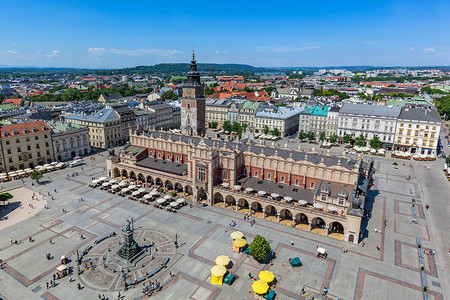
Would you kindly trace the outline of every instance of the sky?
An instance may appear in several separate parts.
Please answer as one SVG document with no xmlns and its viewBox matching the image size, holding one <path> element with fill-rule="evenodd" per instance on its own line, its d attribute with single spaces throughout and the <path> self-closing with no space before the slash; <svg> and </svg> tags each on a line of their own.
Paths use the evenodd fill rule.
<svg viewBox="0 0 450 300">
<path fill-rule="evenodd" d="M 450 65 L 450 35 L 449 0 L 420 1 L 416 0 L 340 1 L 241 1 L 181 1 L 173 0 L 169 1 L 63 0 L 57 1 L 39 0 L 1 0 L 0 5 L 0 66 L 70 67 L 81 68 L 116 68 L 176 62 L 189 62 L 194 45 L 198 63 L 239 63 L 262 67 L 361 66 L 407 66 Z"/>
</svg>

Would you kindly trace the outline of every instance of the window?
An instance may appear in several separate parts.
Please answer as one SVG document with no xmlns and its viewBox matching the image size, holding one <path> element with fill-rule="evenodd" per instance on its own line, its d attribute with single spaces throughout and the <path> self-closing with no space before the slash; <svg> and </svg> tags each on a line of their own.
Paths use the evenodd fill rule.
<svg viewBox="0 0 450 300">
<path fill-rule="evenodd" d="M 299 183 L 299 179 L 296 179 L 295 181 L 295 185 L 297 185 L 298 187 Z"/>
<path fill-rule="evenodd" d="M 158 153 L 158 158 L 161 158 L 161 155 L 162 154 Z"/>
<path fill-rule="evenodd" d="M 41 155 L 39 151 L 37 153 L 37 157 L 41 157 Z"/>
<path fill-rule="evenodd" d="M 327 195 L 324 193 L 322 193 L 321 198 L 322 201 L 326 201 L 327 199 Z"/>
<path fill-rule="evenodd" d="M 271 173 L 268 173 L 267 175 L 267 179 L 270 180 L 271 180 Z"/>
<path fill-rule="evenodd" d="M 176 162 L 179 162 L 179 156 L 176 157 Z"/>
<path fill-rule="evenodd" d="M 400 127 L 403 127 L 404 125 L 404 123 L 402 123 L 401 122 Z"/>
<path fill-rule="evenodd" d="M 425 129 L 429 129 L 429 125 L 428 127 L 427 125 Z"/>
<path fill-rule="evenodd" d="M 344 199 L 343 198 L 339 198 L 339 205 L 343 205 L 344 203 Z"/>
<path fill-rule="evenodd" d="M 45 144 L 46 147 L 49 147 L 49 143 L 47 141 Z"/>
<path fill-rule="evenodd" d="M 49 155 L 50 155 L 50 151 L 48 150 L 46 150 L 46 154 Z"/>
<path fill-rule="evenodd" d="M 258 177 L 258 171 L 255 171 L 254 174 L 255 177 Z"/>
<path fill-rule="evenodd" d="M 281 176 L 281 180 L 280 180 L 283 184 L 285 181 L 285 177 L 283 176 Z"/>
<path fill-rule="evenodd" d="M 431 138 L 434 138 L 435 137 L 435 133 L 433 131 L 431 134 Z"/>
<path fill-rule="evenodd" d="M 407 130 L 407 135 L 410 136 L 411 134 L 411 130 Z"/>
<path fill-rule="evenodd" d="M 190 103 L 187 103 L 187 109 L 190 109 Z"/>
<path fill-rule="evenodd" d="M 310 183 L 310 188 L 313 189 L 315 188 L 315 183 L 313 182 Z"/>
<path fill-rule="evenodd" d="M 27 145 L 27 150 L 31 150 L 31 146 L 29 145 Z"/>
<path fill-rule="evenodd" d="M 44 136 L 47 140 L 48 136 L 46 133 Z"/>
<path fill-rule="evenodd" d="M 206 168 L 202 167 L 199 167 L 198 170 L 198 178 L 201 182 L 202 181 L 206 180 Z"/>
<path fill-rule="evenodd" d="M 432 130 L 436 130 L 436 126 L 434 126 L 433 125 Z"/>
<path fill-rule="evenodd" d="M 416 128 L 420 128 L 420 124 L 419 126 L 417 123 Z"/>
<path fill-rule="evenodd" d="M 38 144 L 36 144 L 36 149 L 39 149 L 40 147 L 40 145 Z"/>
<path fill-rule="evenodd" d="M 16 139 L 16 143 L 20 143 L 20 140 L 18 139 Z"/>
<path fill-rule="evenodd" d="M 412 124 L 408 124 L 408 128 L 412 128 Z"/>
<path fill-rule="evenodd" d="M 22 161 L 22 155 L 19 155 L 18 158 L 19 161 Z"/>
<path fill-rule="evenodd" d="M 222 173 L 222 178 L 226 180 L 228 179 L 228 171 L 224 170 Z"/>
<path fill-rule="evenodd" d="M 40 138 L 37 136 L 35 136 L 35 140 L 38 140 Z"/>
<path fill-rule="evenodd" d="M 29 137 L 26 137 L 26 140 L 27 142 L 31 140 L 30 139 Z"/>
<path fill-rule="evenodd" d="M 6 145 L 10 145 L 10 141 L 7 140 L 6 143 Z"/>
<path fill-rule="evenodd" d="M 29 160 L 30 159 L 32 159 L 32 154 L 30 152 L 28 155 Z"/>
<path fill-rule="evenodd" d="M 17 147 L 17 152 L 21 152 L 21 147 Z"/>
<path fill-rule="evenodd" d="M 11 154 L 11 152 L 12 154 L 11 149 L 7 149 L 7 154 Z"/>
<path fill-rule="evenodd" d="M 8 159 L 9 163 L 12 163 L 13 161 L 12 157 L 9 157 Z"/>
</svg>

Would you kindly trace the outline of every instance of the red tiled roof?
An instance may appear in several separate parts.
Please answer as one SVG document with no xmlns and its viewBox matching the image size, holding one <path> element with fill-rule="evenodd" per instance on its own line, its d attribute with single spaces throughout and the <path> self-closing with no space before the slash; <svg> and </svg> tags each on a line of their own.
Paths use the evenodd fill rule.
<svg viewBox="0 0 450 300">
<path fill-rule="evenodd" d="M 21 99 L 6 99 L 3 101 L 4 104 L 9 103 L 14 103 L 12 104 L 20 105 Z"/>
<path fill-rule="evenodd" d="M 0 133 L 1 138 L 6 138 L 22 136 L 24 135 L 37 133 L 38 132 L 50 132 L 50 129 L 44 121 L 34 121 L 36 122 L 20 123 L 18 124 L 4 125 L 0 127 L 1 135 Z"/>
</svg>

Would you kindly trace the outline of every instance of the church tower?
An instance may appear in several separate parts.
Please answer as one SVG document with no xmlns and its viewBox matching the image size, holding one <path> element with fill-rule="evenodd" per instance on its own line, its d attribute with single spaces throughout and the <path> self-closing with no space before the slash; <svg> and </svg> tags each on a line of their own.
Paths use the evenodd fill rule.
<svg viewBox="0 0 450 300">
<path fill-rule="evenodd" d="M 187 75 L 187 80 L 183 87 L 181 103 L 181 129 L 184 134 L 191 135 L 201 135 L 205 133 L 205 107 L 204 86 L 200 81 L 200 75 L 197 69 L 194 50 L 193 50 L 190 70 Z"/>
</svg>

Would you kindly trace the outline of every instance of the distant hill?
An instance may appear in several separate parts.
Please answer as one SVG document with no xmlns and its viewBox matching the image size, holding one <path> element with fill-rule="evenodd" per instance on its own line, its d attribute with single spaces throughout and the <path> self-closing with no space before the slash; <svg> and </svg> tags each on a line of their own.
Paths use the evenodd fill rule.
<svg viewBox="0 0 450 300">
<path fill-rule="evenodd" d="M 190 68 L 190 64 L 186 63 L 164 63 L 151 66 L 138 66 L 130 68 L 123 68 L 116 71 L 120 73 L 130 74 L 141 73 L 139 74 L 148 73 L 180 74 L 188 72 Z M 198 70 L 203 73 L 245 73 L 264 72 L 270 70 L 266 68 L 256 67 L 250 65 L 240 64 L 223 64 L 203 63 L 199 63 L 198 66 Z"/>
</svg>

